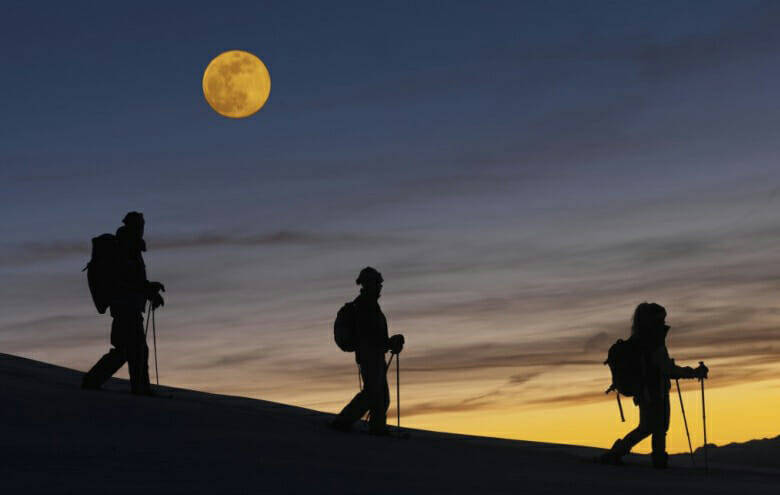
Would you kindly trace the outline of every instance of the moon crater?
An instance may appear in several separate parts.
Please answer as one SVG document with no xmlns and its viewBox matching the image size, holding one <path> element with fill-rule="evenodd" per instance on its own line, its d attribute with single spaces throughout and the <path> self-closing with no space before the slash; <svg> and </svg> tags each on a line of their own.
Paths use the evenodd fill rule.
<svg viewBox="0 0 780 495">
<path fill-rule="evenodd" d="M 232 118 L 244 118 L 256 113 L 266 102 L 270 93 L 270 76 L 266 67 L 260 59 L 249 52 L 238 50 L 232 50 L 220 54 L 211 61 L 205 70 L 202 83 L 205 99 L 214 110 L 221 115 Z"/>
</svg>

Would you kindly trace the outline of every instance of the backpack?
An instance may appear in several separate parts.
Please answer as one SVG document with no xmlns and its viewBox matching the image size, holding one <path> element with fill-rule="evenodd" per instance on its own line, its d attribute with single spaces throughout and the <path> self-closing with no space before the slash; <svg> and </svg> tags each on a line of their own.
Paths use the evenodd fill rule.
<svg viewBox="0 0 780 495">
<path fill-rule="evenodd" d="M 334 325 L 334 338 L 337 345 L 343 352 L 355 352 L 358 343 L 357 334 L 357 309 L 354 302 L 347 302 L 338 311 Z"/>
<path fill-rule="evenodd" d="M 643 355 L 638 342 L 633 337 L 626 340 L 618 339 L 609 349 L 607 358 L 603 363 L 609 366 L 612 377 L 612 386 L 606 391 L 617 390 L 620 395 L 637 397 L 640 394 L 644 383 L 644 379 Z"/>
<path fill-rule="evenodd" d="M 117 236 L 106 233 L 92 239 L 92 253 L 90 261 L 82 271 L 87 271 L 87 280 L 92 298 L 98 313 L 104 314 L 115 294 L 118 271 L 118 253 L 119 249 Z"/>
</svg>

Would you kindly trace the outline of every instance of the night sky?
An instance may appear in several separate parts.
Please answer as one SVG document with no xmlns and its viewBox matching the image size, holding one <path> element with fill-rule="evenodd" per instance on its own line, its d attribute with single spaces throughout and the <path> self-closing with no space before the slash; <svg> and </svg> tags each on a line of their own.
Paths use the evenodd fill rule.
<svg viewBox="0 0 780 495">
<path fill-rule="evenodd" d="M 96 314 L 81 270 L 89 259 L 91 237 L 115 230 L 129 209 L 145 213 L 149 278 L 166 283 L 166 305 L 157 315 L 161 380 L 166 384 L 268 399 L 335 412 L 354 394 L 358 382 L 352 356 L 339 351 L 332 339 L 332 321 L 340 305 L 356 295 L 355 277 L 362 266 L 375 265 L 385 276 L 382 303 L 393 333 L 405 333 L 408 345 L 401 359 L 405 425 L 525 439 L 608 446 L 633 420 L 620 425 L 613 397 L 602 393 L 611 380 L 602 362 L 611 341 L 628 333 L 633 307 L 647 299 L 667 306 L 670 354 L 685 366 L 705 359 L 711 369 L 712 441 L 718 443 L 780 434 L 771 410 L 779 408 L 780 168 L 780 2 L 736 2 L 386 2 L 209 2 L 5 2 L 0 25 L 2 117 L 0 121 L 0 350 L 86 370 L 107 350 L 110 318 Z M 263 60 L 272 75 L 271 95 L 263 110 L 246 120 L 225 119 L 204 101 L 200 80 L 210 59 L 231 48 L 249 51 Z M 671 450 L 683 450 L 684 438 L 675 431 Z M 686 399 L 695 405 L 694 382 Z"/>
</svg>

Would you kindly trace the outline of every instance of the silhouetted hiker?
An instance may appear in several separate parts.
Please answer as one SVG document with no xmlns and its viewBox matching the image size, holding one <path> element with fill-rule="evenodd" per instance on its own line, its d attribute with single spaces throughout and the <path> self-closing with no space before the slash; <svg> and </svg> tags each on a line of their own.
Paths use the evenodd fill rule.
<svg viewBox="0 0 780 495">
<path fill-rule="evenodd" d="M 402 351 L 404 339 L 400 334 L 389 338 L 386 318 L 378 303 L 382 288 L 383 278 L 377 270 L 371 267 L 365 267 L 359 274 L 356 283 L 361 286 L 360 294 L 353 302 L 345 304 L 339 312 L 334 329 L 337 343 L 344 351 L 355 351 L 363 384 L 363 388 L 339 414 L 330 425 L 335 429 L 345 432 L 368 411 L 370 412 L 369 433 L 376 435 L 387 435 L 386 416 L 390 401 L 386 372 L 385 354 L 389 351 L 397 354 Z"/>
<path fill-rule="evenodd" d="M 147 249 L 143 238 L 145 222 L 142 213 L 130 212 L 123 219 L 123 225 L 117 231 L 115 236 L 105 234 L 93 240 L 93 257 L 88 266 L 90 286 L 95 303 L 102 314 L 108 306 L 113 320 L 111 328 L 111 343 L 113 347 L 83 376 L 82 389 L 98 389 L 127 362 L 129 371 L 132 393 L 142 395 L 153 395 L 149 379 L 148 364 L 148 352 L 143 325 L 143 314 L 148 300 L 155 309 L 165 303 L 159 292 L 165 290 L 161 283 L 148 281 L 142 253 Z"/>
<path fill-rule="evenodd" d="M 599 457 L 601 462 L 611 464 L 620 464 L 621 457 L 629 453 L 632 447 L 648 436 L 652 434 L 652 458 L 653 466 L 660 469 L 667 468 L 668 458 L 666 451 L 666 434 L 669 428 L 670 412 L 669 391 L 671 387 L 670 378 L 707 378 L 708 368 L 702 363 L 698 368 L 680 367 L 669 356 L 665 343 L 665 339 L 670 328 L 665 324 L 666 310 L 658 304 L 645 302 L 638 305 L 634 313 L 631 336 L 628 341 L 616 343 L 614 347 L 624 344 L 633 349 L 639 362 L 638 382 L 633 402 L 639 406 L 640 414 L 639 425 L 622 439 L 616 441 L 610 450 Z"/>
</svg>

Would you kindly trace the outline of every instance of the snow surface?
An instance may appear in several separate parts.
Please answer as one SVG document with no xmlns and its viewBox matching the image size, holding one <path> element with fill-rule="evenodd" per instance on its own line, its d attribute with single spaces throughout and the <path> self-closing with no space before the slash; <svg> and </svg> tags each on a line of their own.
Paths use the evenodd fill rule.
<svg viewBox="0 0 780 495">
<path fill-rule="evenodd" d="M 163 387 L 173 398 L 137 397 L 129 394 L 127 381 L 114 379 L 101 391 L 81 391 L 81 372 L 0 353 L 0 483 L 2 494 L 29 493 L 134 493 L 338 493 L 392 494 L 485 493 L 662 493 L 673 489 L 681 493 L 779 493 L 778 439 L 710 449 L 711 471 L 706 477 L 701 468 L 691 469 L 689 456 L 673 456 L 669 471 L 651 470 L 647 456 L 629 456 L 627 467 L 603 466 L 591 462 L 600 450 L 584 447 L 507 440 L 411 430 L 411 439 L 376 438 L 359 431 L 349 434 L 335 432 L 325 426 L 332 415 L 271 402 Z M 769 454 L 773 461 L 757 462 Z"/>
</svg>

